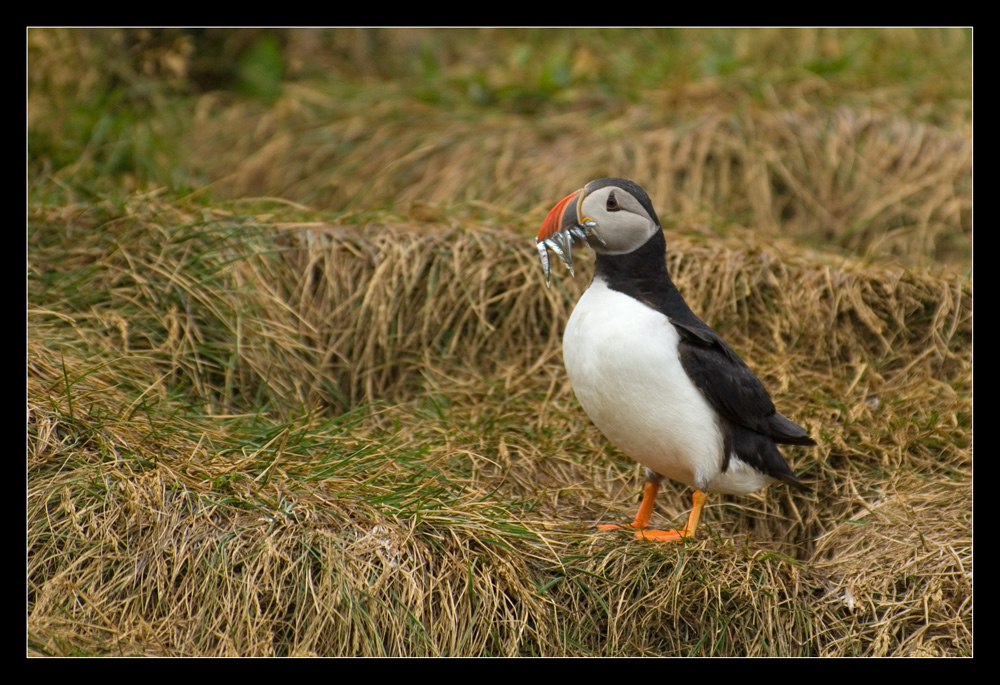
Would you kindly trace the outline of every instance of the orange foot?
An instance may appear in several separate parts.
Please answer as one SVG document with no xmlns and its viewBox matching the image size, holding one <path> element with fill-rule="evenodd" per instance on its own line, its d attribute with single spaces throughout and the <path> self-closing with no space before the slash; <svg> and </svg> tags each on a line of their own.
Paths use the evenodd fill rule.
<svg viewBox="0 0 1000 685">
<path fill-rule="evenodd" d="M 662 541 L 678 541 L 686 537 L 681 531 L 675 530 L 662 530 L 641 528 L 636 530 L 635 537 L 639 539 Z M 603 524 L 596 527 L 600 530 L 627 529 L 637 528 L 634 524 L 621 525 L 609 524 Z"/>
<path fill-rule="evenodd" d="M 707 497 L 706 493 L 696 490 L 693 495 L 693 506 L 687 523 L 683 531 L 646 529 L 651 515 L 655 498 L 659 488 L 659 483 L 652 481 L 646 481 L 644 488 L 643 498 L 633 524 L 624 525 L 606 524 L 597 526 L 601 530 L 632 528 L 637 529 L 635 535 L 639 539 L 662 541 L 678 541 L 684 538 L 693 537 L 699 522 L 700 514 Z"/>
</svg>

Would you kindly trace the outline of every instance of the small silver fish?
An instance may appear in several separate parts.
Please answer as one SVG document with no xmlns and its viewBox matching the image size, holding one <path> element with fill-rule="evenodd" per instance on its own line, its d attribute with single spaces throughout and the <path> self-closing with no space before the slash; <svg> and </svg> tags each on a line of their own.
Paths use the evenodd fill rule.
<svg viewBox="0 0 1000 685">
<path fill-rule="evenodd" d="M 574 241 L 578 240 L 589 248 L 591 237 L 603 245 L 605 244 L 595 230 L 597 223 L 589 219 L 580 224 L 575 224 L 554 233 L 544 240 L 536 240 L 536 245 L 546 277 L 546 286 L 550 283 L 551 265 L 548 253 L 549 248 L 560 258 L 570 271 L 571 275 L 575 275 L 573 264 L 572 250 Z"/>
</svg>

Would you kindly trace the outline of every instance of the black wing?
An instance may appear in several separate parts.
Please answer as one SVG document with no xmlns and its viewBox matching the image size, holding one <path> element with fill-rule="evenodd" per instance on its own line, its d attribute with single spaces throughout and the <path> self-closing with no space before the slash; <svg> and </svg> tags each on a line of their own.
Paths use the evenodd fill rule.
<svg viewBox="0 0 1000 685">
<path fill-rule="evenodd" d="M 692 312 L 671 280 L 664 261 L 665 241 L 662 231 L 656 231 L 642 248 L 624 255 L 597 254 L 594 278 L 603 277 L 609 286 L 634 298 L 666 316 L 677 329 L 681 338 L 679 349 L 681 362 L 689 376 L 720 415 L 725 438 L 724 471 L 728 466 L 730 457 L 734 452 L 742 460 L 762 472 L 801 488 L 809 489 L 797 480 L 778 450 L 775 443 L 815 445 L 805 429 L 777 412 L 770 397 L 758 378 L 720 336 Z"/>
<path fill-rule="evenodd" d="M 725 469 L 732 451 L 743 460 L 761 471 L 801 488 L 809 489 L 796 479 L 775 445 L 779 443 L 802 445 L 816 445 L 804 428 L 777 412 L 768 393 L 756 375 L 717 333 L 701 321 L 684 323 L 671 319 L 681 336 L 679 348 L 681 362 L 690 378 L 727 423 Z"/>
</svg>

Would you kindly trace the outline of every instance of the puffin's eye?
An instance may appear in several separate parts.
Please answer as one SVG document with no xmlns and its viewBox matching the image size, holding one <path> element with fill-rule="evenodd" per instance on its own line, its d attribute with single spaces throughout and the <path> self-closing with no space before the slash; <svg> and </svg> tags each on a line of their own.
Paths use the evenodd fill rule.
<svg viewBox="0 0 1000 685">
<path fill-rule="evenodd" d="M 609 194 L 607 199 L 606 206 L 607 211 L 619 211 L 620 207 L 616 198 L 614 192 Z"/>
</svg>

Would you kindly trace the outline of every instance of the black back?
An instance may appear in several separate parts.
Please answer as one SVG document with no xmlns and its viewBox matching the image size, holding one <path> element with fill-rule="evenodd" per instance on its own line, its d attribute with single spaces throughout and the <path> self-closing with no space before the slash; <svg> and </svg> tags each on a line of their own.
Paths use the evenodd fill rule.
<svg viewBox="0 0 1000 685">
<path fill-rule="evenodd" d="M 729 345 L 691 310 L 671 280 L 665 264 L 665 239 L 662 231 L 657 231 L 640 249 L 624 255 L 597 254 L 595 276 L 603 278 L 610 288 L 625 293 L 668 317 L 680 334 L 679 354 L 682 365 L 690 378 L 720 415 L 725 434 L 724 472 L 728 468 L 731 452 L 758 470 L 802 489 L 809 489 L 796 478 L 774 444 L 816 445 L 805 429 L 777 412 L 763 384 Z M 645 205 L 649 201 L 644 191 L 630 182 L 614 179 L 602 179 L 627 188 Z M 649 207 L 650 216 L 657 217 Z"/>
</svg>

